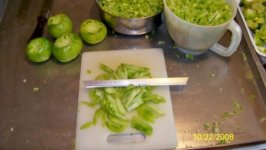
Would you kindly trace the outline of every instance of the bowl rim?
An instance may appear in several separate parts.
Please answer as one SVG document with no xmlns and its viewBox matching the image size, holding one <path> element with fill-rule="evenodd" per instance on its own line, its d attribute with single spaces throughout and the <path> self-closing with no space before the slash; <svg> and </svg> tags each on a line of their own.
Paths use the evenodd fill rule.
<svg viewBox="0 0 266 150">
<path fill-rule="evenodd" d="M 107 14 L 118 19 L 129 20 L 130 21 L 139 20 L 143 20 L 151 18 L 156 16 L 162 14 L 162 12 L 165 10 L 163 9 L 159 12 L 153 15 L 149 16 L 142 17 L 138 18 L 129 18 L 118 16 L 116 16 L 106 11 L 102 8 L 100 4 L 100 0 L 95 0 L 98 6 L 101 10 L 102 11 Z"/>
</svg>

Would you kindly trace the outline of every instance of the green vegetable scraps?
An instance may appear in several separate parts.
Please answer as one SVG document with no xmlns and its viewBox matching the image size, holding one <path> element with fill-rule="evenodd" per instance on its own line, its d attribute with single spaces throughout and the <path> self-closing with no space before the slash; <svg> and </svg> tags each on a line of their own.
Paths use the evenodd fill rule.
<svg viewBox="0 0 266 150">
<path fill-rule="evenodd" d="M 210 130 L 214 133 L 219 133 L 220 132 L 219 123 L 215 121 L 211 123 L 205 123 L 204 126 L 204 130 L 209 131 Z"/>
<path fill-rule="evenodd" d="M 222 24 L 228 21 L 229 21 L 233 14 L 232 13 L 232 9 L 228 3 L 227 3 L 223 0 L 166 0 L 166 4 L 175 15 L 191 23 L 201 25 L 217 25 Z"/>
<path fill-rule="evenodd" d="M 190 60 L 194 60 L 194 55 L 190 54 L 186 54 L 186 59 Z"/>
<path fill-rule="evenodd" d="M 205 123 L 204 126 L 204 130 L 209 130 L 211 128 L 211 124 L 209 123 Z"/>
<path fill-rule="evenodd" d="M 107 127 L 110 131 L 115 132 L 122 132 L 129 127 L 134 128 L 147 135 L 152 135 L 153 129 L 151 124 L 155 122 L 158 118 L 163 116 L 165 114 L 160 111 L 157 105 L 165 102 L 165 99 L 163 97 L 153 93 L 154 87 L 137 87 L 130 85 L 126 87 L 102 88 L 97 88 L 89 90 L 89 95 L 91 102 L 85 101 L 80 102 L 88 107 L 97 108 L 94 114 L 93 120 L 86 123 L 79 128 L 82 129 L 86 129 L 93 125 L 97 125 L 100 121 L 103 127 Z M 146 78 L 150 78 L 151 76 L 149 68 L 136 66 L 122 63 L 115 70 L 103 64 L 100 64 L 100 68 L 105 72 L 96 77 L 96 80 L 108 80 L 123 79 Z"/>
<path fill-rule="evenodd" d="M 88 69 L 87 71 L 86 69 L 86 72 L 87 74 L 91 74 L 92 72 L 92 71 Z"/>
<path fill-rule="evenodd" d="M 155 15 L 159 13 L 163 10 L 163 1 L 161 0 L 101 0 L 100 3 L 100 7 L 101 5 L 102 9 L 111 14 L 115 16 L 117 16 L 127 18 L 138 18 L 151 16 Z"/>
<path fill-rule="evenodd" d="M 35 87 L 31 90 L 34 92 L 38 92 L 40 89 L 37 87 Z"/>
<path fill-rule="evenodd" d="M 266 1 L 264 0 L 242 0 L 241 3 L 243 14 L 245 18 L 247 24 L 250 30 L 253 31 L 254 35 L 254 39 L 257 46 L 259 50 L 265 53 L 266 53 L 266 9 L 265 5 Z"/>
<path fill-rule="evenodd" d="M 93 124 L 92 122 L 88 122 L 84 124 L 79 128 L 81 129 L 85 129 L 89 127 Z"/>
<path fill-rule="evenodd" d="M 226 144 L 230 143 L 230 141 L 223 139 L 225 140 L 222 140 L 218 141 L 217 145 Z"/>
<path fill-rule="evenodd" d="M 237 102 L 233 102 L 231 106 L 232 110 L 228 112 L 224 112 L 218 119 L 219 120 L 215 120 L 210 123 L 208 122 L 203 125 L 204 130 L 207 131 L 211 132 L 212 133 L 216 133 L 214 134 L 220 133 L 221 130 L 220 127 L 224 122 L 225 120 L 233 117 L 240 114 L 242 112 L 243 108 L 241 104 Z M 217 143 L 218 144 L 226 144 L 230 142 L 226 140 L 222 140 Z M 236 127 L 240 129 L 242 127 Z"/>
<path fill-rule="evenodd" d="M 232 105 L 232 111 L 228 112 L 224 112 L 222 115 L 222 116 L 224 119 L 234 117 L 232 116 L 238 115 L 242 112 L 243 108 L 242 109 L 242 105 L 241 105 L 237 102 L 233 102 Z"/>
</svg>

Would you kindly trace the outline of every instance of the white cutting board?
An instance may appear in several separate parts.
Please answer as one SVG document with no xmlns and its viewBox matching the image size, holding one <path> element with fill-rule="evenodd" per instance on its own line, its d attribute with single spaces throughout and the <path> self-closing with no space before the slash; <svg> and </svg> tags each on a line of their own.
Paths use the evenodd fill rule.
<svg viewBox="0 0 266 150">
<path fill-rule="evenodd" d="M 80 78 L 78 105 L 77 123 L 76 130 L 76 142 L 75 144 L 76 150 L 129 150 L 133 149 L 138 150 L 145 149 L 174 149 L 177 145 L 177 141 L 176 134 L 175 123 L 173 115 L 171 99 L 168 85 L 167 86 L 155 88 L 154 92 L 166 98 L 166 103 L 160 104 L 157 106 L 166 114 L 158 119 L 157 119 L 153 125 L 153 133 L 151 136 L 147 136 L 144 142 L 139 143 L 121 144 L 111 144 L 106 141 L 106 137 L 111 134 L 114 134 L 104 127 L 103 128 L 100 121 L 97 126 L 92 126 L 89 128 L 84 130 L 80 130 L 80 126 L 87 122 L 92 120 L 95 109 L 86 106 L 81 104 L 81 101 L 89 100 L 88 94 L 88 90 L 84 88 L 83 82 L 84 80 L 95 79 L 96 76 L 103 72 L 99 69 L 99 64 L 102 63 L 107 65 L 114 69 L 121 63 L 126 63 L 140 66 L 144 66 L 150 68 L 151 73 L 153 77 L 167 77 L 164 56 L 162 49 L 153 48 L 155 49 L 143 49 L 121 50 L 109 51 L 85 52 L 82 56 Z M 137 133 L 137 131 L 133 129 L 128 129 L 123 133 Z M 86 70 L 90 70 L 91 72 L 89 75 Z"/>
</svg>

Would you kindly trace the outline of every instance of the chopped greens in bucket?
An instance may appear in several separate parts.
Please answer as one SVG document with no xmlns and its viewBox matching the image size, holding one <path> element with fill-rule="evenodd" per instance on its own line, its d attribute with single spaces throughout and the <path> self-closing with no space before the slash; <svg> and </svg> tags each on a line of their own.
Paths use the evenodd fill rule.
<svg viewBox="0 0 266 150">
<path fill-rule="evenodd" d="M 163 1 L 161 0 L 100 0 L 99 3 L 103 10 L 115 16 L 117 16 L 127 18 L 138 18 L 151 16 L 155 15 L 163 10 Z"/>
<path fill-rule="evenodd" d="M 166 4 L 175 15 L 191 23 L 201 25 L 217 25 L 222 24 L 228 21 L 233 16 L 232 11 L 230 5 L 223 0 L 166 0 Z"/>
<path fill-rule="evenodd" d="M 80 129 L 85 129 L 90 127 L 90 126 L 99 124 L 100 121 L 103 127 L 107 127 L 110 131 L 115 132 L 122 132 L 129 127 L 135 128 L 137 130 L 147 135 L 152 135 L 153 129 L 151 124 L 155 122 L 158 118 L 163 116 L 165 114 L 158 108 L 159 104 L 166 102 L 163 97 L 153 93 L 154 87 L 142 87 L 130 85 L 126 87 L 98 88 L 90 89 L 88 94 L 91 100 L 90 102 L 86 101 L 83 101 L 82 104 L 95 109 L 93 120 L 87 122 L 80 127 Z M 108 80 L 123 79 L 146 78 L 150 78 L 151 74 L 149 68 L 136 66 L 135 65 L 125 64 L 121 63 L 115 70 L 103 64 L 100 64 L 100 69 L 104 72 L 96 77 L 96 80 Z"/>
</svg>

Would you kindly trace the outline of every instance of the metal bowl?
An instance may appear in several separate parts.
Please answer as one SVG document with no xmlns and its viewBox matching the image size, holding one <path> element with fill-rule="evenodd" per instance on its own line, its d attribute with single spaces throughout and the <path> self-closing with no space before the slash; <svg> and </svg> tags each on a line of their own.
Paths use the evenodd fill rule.
<svg viewBox="0 0 266 150">
<path fill-rule="evenodd" d="M 107 12 L 102 8 L 100 4 L 100 0 L 96 0 L 97 3 L 100 11 L 100 15 L 103 21 L 111 28 L 115 31 L 122 34 L 131 35 L 140 35 L 145 34 L 152 31 L 155 27 L 160 25 L 162 23 L 161 18 L 161 13 L 163 12 L 160 12 L 152 16 L 145 17 L 139 18 L 125 18 L 117 16 L 115 16 Z"/>
</svg>

